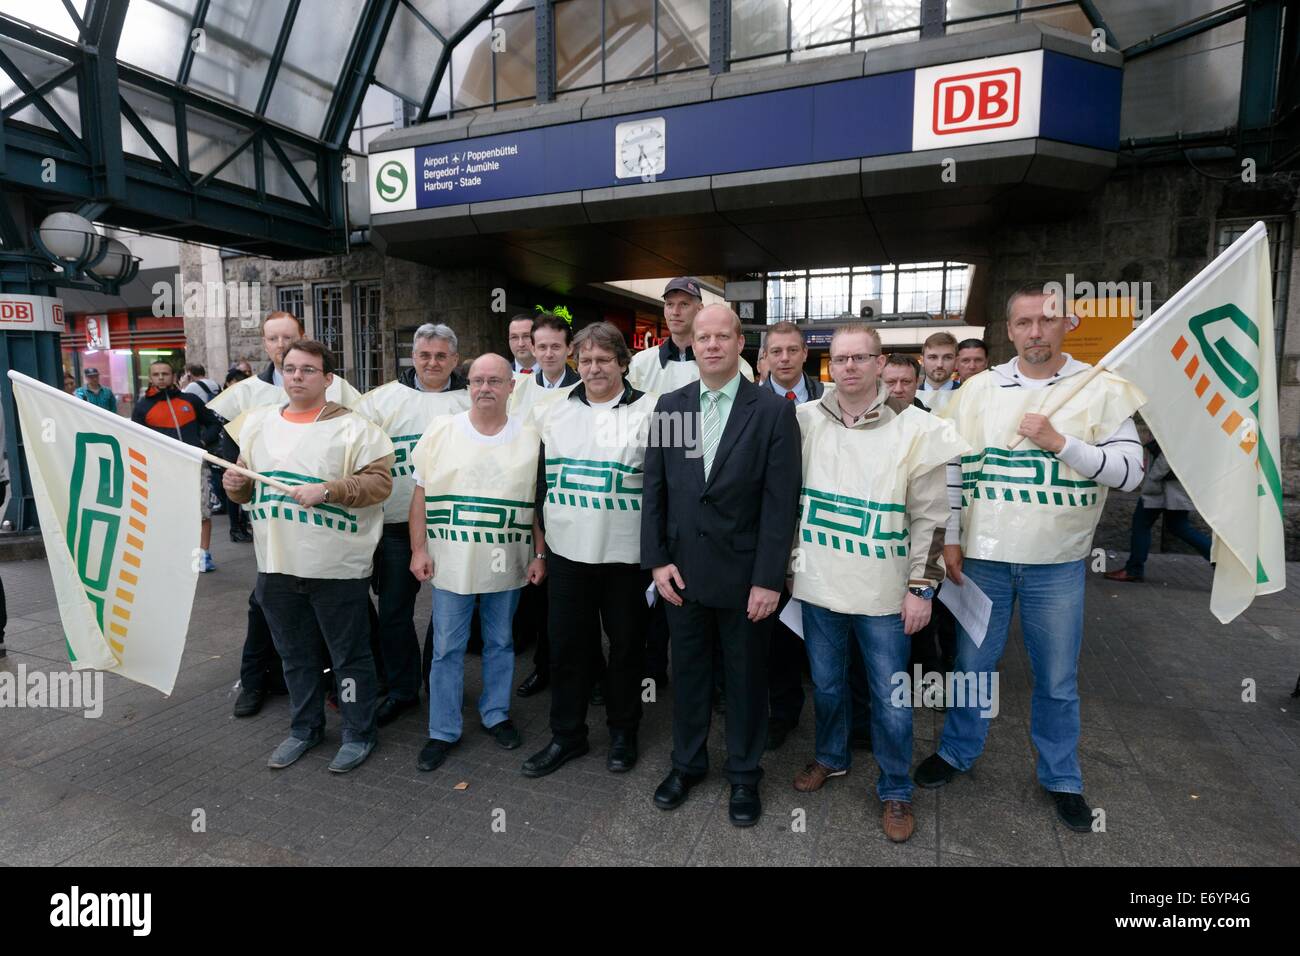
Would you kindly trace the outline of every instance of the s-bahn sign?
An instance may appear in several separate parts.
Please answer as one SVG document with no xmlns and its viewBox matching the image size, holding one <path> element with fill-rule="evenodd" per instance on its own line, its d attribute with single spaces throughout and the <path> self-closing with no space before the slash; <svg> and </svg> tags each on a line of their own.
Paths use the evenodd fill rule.
<svg viewBox="0 0 1300 956">
<path fill-rule="evenodd" d="M 1036 50 L 717 99 L 666 108 L 374 153 L 370 157 L 370 210 L 376 214 L 804 165 L 1037 138 L 1110 151 L 1118 148 L 1122 71 L 1116 67 L 1050 50 Z"/>
</svg>

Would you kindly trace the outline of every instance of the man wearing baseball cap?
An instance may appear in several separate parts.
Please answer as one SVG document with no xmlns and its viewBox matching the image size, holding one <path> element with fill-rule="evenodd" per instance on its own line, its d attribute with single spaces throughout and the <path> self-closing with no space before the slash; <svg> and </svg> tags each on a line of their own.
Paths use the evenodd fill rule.
<svg viewBox="0 0 1300 956">
<path fill-rule="evenodd" d="M 703 306 L 700 279 L 693 277 L 676 277 L 668 282 L 663 293 L 664 303 L 663 313 L 670 335 L 658 348 L 647 348 L 634 356 L 628 370 L 628 380 L 636 390 L 662 394 L 698 380 L 700 376 L 691 345 L 694 319 Z M 740 361 L 741 372 L 747 380 L 754 381 L 754 370 L 742 357 Z"/>
</svg>

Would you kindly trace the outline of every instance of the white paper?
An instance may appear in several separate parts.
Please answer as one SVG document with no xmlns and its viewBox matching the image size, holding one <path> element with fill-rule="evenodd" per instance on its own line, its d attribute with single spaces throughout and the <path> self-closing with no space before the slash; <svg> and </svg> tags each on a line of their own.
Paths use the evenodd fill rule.
<svg viewBox="0 0 1300 956">
<path fill-rule="evenodd" d="M 804 639 L 802 617 L 801 602 L 791 598 L 779 616 L 779 620 L 802 640 Z"/>
<path fill-rule="evenodd" d="M 652 580 L 645 593 L 647 606 L 652 608 L 656 602 L 657 594 L 656 586 L 653 580 Z"/>
<path fill-rule="evenodd" d="M 937 598 L 947 606 L 957 620 L 970 636 L 977 647 L 981 646 L 985 638 L 991 614 L 992 602 L 969 576 L 963 576 L 962 584 L 958 585 L 950 578 L 944 581 Z"/>
</svg>

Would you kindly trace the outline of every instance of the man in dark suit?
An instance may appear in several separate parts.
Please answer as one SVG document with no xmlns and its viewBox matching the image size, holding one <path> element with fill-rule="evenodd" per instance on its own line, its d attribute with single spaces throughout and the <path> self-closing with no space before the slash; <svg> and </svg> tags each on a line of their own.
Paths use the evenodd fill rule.
<svg viewBox="0 0 1300 956">
<path fill-rule="evenodd" d="M 721 644 L 727 701 L 726 734 L 728 757 L 723 769 L 731 783 L 730 821 L 737 826 L 753 826 L 762 815 L 758 787 L 767 732 L 767 667 L 770 637 L 787 567 L 796 522 L 801 472 L 800 440 L 793 403 L 744 379 L 738 368 L 744 339 L 737 315 L 721 304 L 703 308 L 694 322 L 693 350 L 702 379 L 663 395 L 656 406 L 657 434 L 652 436 L 645 463 L 641 540 L 642 567 L 652 571 L 659 600 L 667 602 L 674 700 L 672 769 L 655 792 L 655 804 L 666 811 L 678 807 L 706 773 L 714 642 Z M 664 439 L 672 424 L 685 424 L 692 441 Z"/>
</svg>

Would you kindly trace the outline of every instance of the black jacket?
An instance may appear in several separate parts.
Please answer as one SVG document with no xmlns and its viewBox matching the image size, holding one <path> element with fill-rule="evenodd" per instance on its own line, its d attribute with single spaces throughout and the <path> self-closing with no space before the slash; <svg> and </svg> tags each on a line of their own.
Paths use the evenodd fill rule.
<svg viewBox="0 0 1300 956">
<path fill-rule="evenodd" d="M 456 370 L 452 370 L 450 377 L 448 391 L 465 390 L 468 386 L 467 378 Z M 402 384 L 413 389 L 418 389 L 416 382 L 416 371 L 414 366 L 405 369 L 399 374 L 398 379 Z"/>
<path fill-rule="evenodd" d="M 800 434 L 793 403 L 742 378 L 719 443 L 709 479 L 705 481 L 701 446 L 699 380 L 661 396 L 656 406 L 656 423 L 645 459 L 640 562 L 644 570 L 675 563 L 685 584 L 684 597 L 709 607 L 745 609 L 752 585 L 782 591 L 796 526 L 802 470 Z M 689 416 L 691 444 L 670 439 L 662 422 L 685 421 Z"/>
<path fill-rule="evenodd" d="M 570 366 L 566 364 L 564 374 L 558 387 L 566 387 L 578 383 L 581 379 L 579 374 Z M 536 384 L 545 388 L 544 374 L 539 366 L 535 372 Z"/>
<path fill-rule="evenodd" d="M 151 387 L 136 402 L 132 411 L 132 420 L 159 433 L 194 446 L 207 448 L 218 444 L 222 421 L 206 408 L 205 403 L 191 394 L 182 393 L 174 384 L 163 391 Z"/>
<path fill-rule="evenodd" d="M 802 376 L 809 401 L 813 401 L 821 398 L 824 392 L 825 384 L 818 379 L 814 379 L 805 372 Z M 763 386 L 784 399 L 784 391 L 778 392 L 780 386 L 770 376 Z"/>
</svg>

